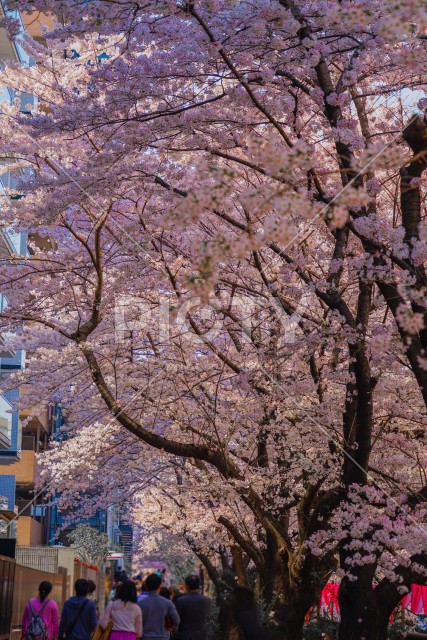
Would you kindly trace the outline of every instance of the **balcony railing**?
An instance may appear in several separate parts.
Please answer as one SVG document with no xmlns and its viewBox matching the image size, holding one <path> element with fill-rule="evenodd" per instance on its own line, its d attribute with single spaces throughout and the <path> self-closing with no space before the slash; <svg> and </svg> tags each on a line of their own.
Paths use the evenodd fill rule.
<svg viewBox="0 0 427 640">
<path fill-rule="evenodd" d="M 30 431 L 36 433 L 39 429 L 47 433 L 49 432 L 49 414 L 47 405 L 41 405 L 30 409 L 20 409 L 19 413 L 21 421 L 26 420 L 25 430 L 28 432 Z M 27 387 L 23 386 L 20 389 L 20 395 L 22 396 L 29 392 Z"/>
<path fill-rule="evenodd" d="M 5 49 L 4 52 L 0 46 L 0 52 L 2 56 L 9 59 L 13 59 L 17 58 L 22 64 L 29 64 L 30 60 L 29 56 L 18 41 L 12 42 L 7 36 L 4 30 L 5 37 L 1 39 L 3 45 L 8 45 L 10 49 Z M 21 14 L 17 9 L 10 10 L 6 8 L 4 1 L 0 0 L 0 14 L 13 18 L 19 22 L 21 26 L 21 32 L 23 33 L 25 29 Z"/>
<path fill-rule="evenodd" d="M 4 397 L 0 396 L 0 449 L 5 450 L 11 447 L 12 419 L 11 413 L 12 408 L 10 404 Z"/>
<path fill-rule="evenodd" d="M 21 450 L 21 459 L 11 464 L 5 465 L 0 465 L 0 475 L 14 475 L 16 478 L 16 486 L 20 485 L 29 488 L 34 486 L 37 472 L 36 455 L 34 451 L 28 450 Z"/>
</svg>

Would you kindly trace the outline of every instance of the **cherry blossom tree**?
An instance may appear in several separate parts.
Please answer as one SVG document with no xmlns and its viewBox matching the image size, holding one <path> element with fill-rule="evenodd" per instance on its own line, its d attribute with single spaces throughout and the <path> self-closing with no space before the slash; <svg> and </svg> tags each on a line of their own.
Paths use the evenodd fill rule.
<svg viewBox="0 0 427 640">
<path fill-rule="evenodd" d="M 425 272 L 426 226 L 422 203 L 426 124 L 422 115 L 412 117 L 414 106 L 425 107 L 426 9 L 420 0 L 396 0 L 392 6 L 372 0 L 312 2 L 282 0 L 173 2 L 16 0 L 9 3 L 38 17 L 38 11 L 53 11 L 62 18 L 43 46 L 17 33 L 13 20 L 7 25 L 36 61 L 30 69 L 11 64 L 3 75 L 10 88 L 37 96 L 37 107 L 30 116 L 20 113 L 21 104 L 3 105 L 0 151 L 23 176 L 17 193 L 2 210 L 4 224 L 29 231 L 31 256 L 17 256 L 0 268 L 1 290 L 9 304 L 2 317 L 12 345 L 31 352 L 30 366 L 8 383 L 26 382 L 30 390 L 23 402 L 61 392 L 72 437 L 59 448 L 73 454 L 58 463 L 72 493 L 78 450 L 71 447 L 85 439 L 94 464 L 88 466 L 87 483 L 98 481 L 97 451 L 121 433 L 145 453 L 149 447 L 168 465 L 184 458 L 212 480 L 212 500 L 229 491 L 254 524 L 250 533 L 223 514 L 222 525 L 264 576 L 265 588 L 276 595 L 277 638 L 300 639 L 305 614 L 340 558 L 341 639 L 384 640 L 390 613 L 414 580 L 425 582 L 425 429 L 427 393 Z M 130 478 L 136 469 L 124 464 L 118 473 Z"/>
<path fill-rule="evenodd" d="M 86 525 L 78 524 L 68 535 L 69 541 L 76 546 L 77 557 L 82 561 L 92 564 L 98 567 L 102 566 L 110 549 L 108 535 L 100 532 L 93 527 Z"/>
</svg>

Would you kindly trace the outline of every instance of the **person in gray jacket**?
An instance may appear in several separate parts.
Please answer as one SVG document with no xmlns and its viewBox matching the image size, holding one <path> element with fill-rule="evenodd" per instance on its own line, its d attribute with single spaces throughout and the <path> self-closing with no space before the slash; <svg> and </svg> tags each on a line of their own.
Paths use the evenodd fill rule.
<svg viewBox="0 0 427 640">
<path fill-rule="evenodd" d="M 187 593 L 179 598 L 176 602 L 176 606 L 180 619 L 178 638 L 180 640 L 206 640 L 206 625 L 207 617 L 211 604 L 211 600 L 200 593 L 200 578 L 196 575 L 190 575 L 185 579 L 186 589 Z"/>
<path fill-rule="evenodd" d="M 168 627 L 178 628 L 180 619 L 174 604 L 169 600 L 159 595 L 162 579 L 158 574 L 150 574 L 145 581 L 148 595 L 138 603 L 142 611 L 143 621 L 143 631 L 142 640 L 164 640 L 170 638 Z"/>
</svg>

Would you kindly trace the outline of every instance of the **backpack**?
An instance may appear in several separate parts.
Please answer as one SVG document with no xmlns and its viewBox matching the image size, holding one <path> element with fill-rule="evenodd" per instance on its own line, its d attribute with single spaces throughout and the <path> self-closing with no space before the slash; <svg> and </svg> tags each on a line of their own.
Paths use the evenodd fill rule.
<svg viewBox="0 0 427 640">
<path fill-rule="evenodd" d="M 30 600 L 28 603 L 31 611 L 32 617 L 27 628 L 25 640 L 48 640 L 49 632 L 46 624 L 42 617 L 42 614 L 49 600 L 46 600 L 41 608 L 38 614 L 35 613 Z"/>
</svg>

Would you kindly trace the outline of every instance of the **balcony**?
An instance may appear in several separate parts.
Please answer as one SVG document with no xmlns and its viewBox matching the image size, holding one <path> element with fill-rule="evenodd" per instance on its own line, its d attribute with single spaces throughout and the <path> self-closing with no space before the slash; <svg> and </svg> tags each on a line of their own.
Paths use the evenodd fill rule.
<svg viewBox="0 0 427 640">
<path fill-rule="evenodd" d="M 33 244 L 37 249 L 50 250 L 57 248 L 57 244 L 53 238 L 43 236 L 36 232 L 28 233 L 28 240 L 29 244 L 28 247 L 28 251 L 30 255 L 34 255 L 35 252 L 32 246 Z M 48 109 L 44 108 L 44 112 Z"/>
<path fill-rule="evenodd" d="M 12 417 L 11 413 L 12 408 L 10 404 L 4 397 L 0 396 L 0 450 L 8 450 L 11 446 L 12 424 Z"/>
<path fill-rule="evenodd" d="M 12 510 L 8 505 L 8 500 L 4 496 L 0 496 L 0 538 L 16 538 L 16 520 L 17 512 L 16 507 Z"/>
<path fill-rule="evenodd" d="M 35 19 L 36 12 L 29 14 L 23 11 L 21 15 L 26 32 L 30 34 L 34 39 L 41 43 L 45 43 L 45 37 L 43 31 L 43 27 L 47 27 L 49 30 L 53 30 L 55 26 L 55 20 L 54 16 L 49 16 L 38 11 Z"/>
<path fill-rule="evenodd" d="M 14 251 L 14 247 L 9 238 L 4 228 L 0 228 L 0 258 L 9 258 L 13 255 Z M 0 28 L 0 43 L 1 41 L 1 30 Z M 1 56 L 1 45 L 0 47 L 0 58 Z"/>
<path fill-rule="evenodd" d="M 36 455 L 34 451 L 30 450 L 21 450 L 21 459 L 6 466 L 0 466 L 0 475 L 14 475 L 16 479 L 16 486 L 22 489 L 30 490 L 34 487 L 37 470 Z"/>
<path fill-rule="evenodd" d="M 0 335 L 0 358 L 13 358 L 16 354 L 16 352 L 9 349 L 5 347 L 3 338 Z M 0 304 L 1 308 L 2 307 L 4 306 Z"/>
<path fill-rule="evenodd" d="M 28 64 L 29 58 L 28 54 L 24 51 L 19 43 L 13 43 L 9 37 L 7 32 L 4 28 L 0 28 L 0 59 L 15 60 Z M 0 0 L 0 18 L 2 18 L 6 15 L 15 19 L 20 22 L 23 30 L 24 28 L 23 22 L 20 14 L 18 10 L 9 10 L 5 8 L 4 0 Z"/>
<path fill-rule="evenodd" d="M 44 527 L 39 521 L 34 518 L 27 516 L 20 516 L 17 520 L 17 544 L 20 546 L 38 546 L 43 544 L 44 538 Z"/>
<path fill-rule="evenodd" d="M 16 48 L 15 47 L 10 40 L 6 31 L 3 27 L 0 30 L 0 60 L 15 60 L 19 59 Z M 0 12 L 0 17 L 2 17 L 2 12 Z"/>
<path fill-rule="evenodd" d="M 25 433 L 34 433 L 34 434 L 42 432 L 49 433 L 48 407 L 39 410 L 35 413 L 34 409 L 20 410 L 19 415 L 21 422 L 26 421 L 24 427 Z"/>
<path fill-rule="evenodd" d="M 41 432 L 49 433 L 49 414 L 47 404 L 29 409 L 21 409 L 19 412 L 20 421 L 26 421 L 24 427 L 25 434 L 26 433 L 38 434 L 39 437 Z M 20 397 L 24 396 L 29 390 L 24 387 L 20 387 Z"/>
</svg>

